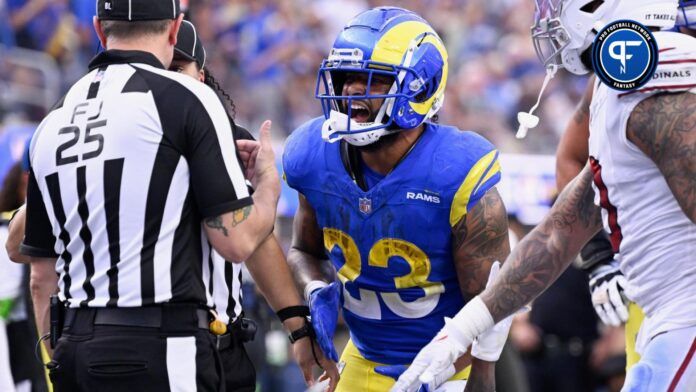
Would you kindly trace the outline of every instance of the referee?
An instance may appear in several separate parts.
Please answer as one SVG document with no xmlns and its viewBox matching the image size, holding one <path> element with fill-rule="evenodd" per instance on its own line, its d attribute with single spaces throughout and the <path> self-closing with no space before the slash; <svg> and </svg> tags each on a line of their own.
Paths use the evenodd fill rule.
<svg viewBox="0 0 696 392">
<path fill-rule="evenodd" d="M 250 392 L 256 389 L 255 370 L 242 344 L 252 338 L 251 323 L 244 319 L 241 303 L 241 264 L 229 264 L 214 250 L 209 253 L 208 262 L 203 264 L 203 277 L 208 277 L 206 286 L 209 292 L 209 301 L 213 302 L 220 320 L 228 325 L 224 334 L 215 336 L 225 376 L 227 391 Z M 306 323 L 302 313 L 308 314 L 308 308 L 303 307 L 281 248 L 275 236 L 271 234 L 247 260 L 246 265 L 258 288 L 272 307 L 282 316 L 284 327 L 291 334 L 302 329 Z M 169 69 L 187 75 L 204 83 L 216 91 L 220 97 L 224 97 L 230 108 L 234 111 L 234 103 L 206 67 L 206 51 L 194 25 L 188 21 L 184 20 L 178 33 L 173 60 Z M 312 370 L 315 363 L 322 366 L 335 384 L 338 380 L 338 372 L 324 356 L 316 342 L 309 341 L 314 338 L 306 335 L 306 339 L 296 340 L 292 346 L 295 359 L 301 368 L 308 384 L 313 383 Z M 235 124 L 231 116 L 229 120 L 236 140 L 254 140 L 251 134 L 244 128 Z"/>
<path fill-rule="evenodd" d="M 188 77 L 167 71 L 182 20 L 178 0 L 98 0 L 95 28 L 105 50 L 90 63 L 90 72 L 76 83 L 40 124 L 30 146 L 31 167 L 26 208 L 26 230 L 21 252 L 31 257 L 33 281 L 53 282 L 59 301 L 51 300 L 51 341 L 57 340 L 49 370 L 56 391 L 190 390 L 215 391 L 225 389 L 219 359 L 209 328 L 210 314 L 202 269 L 204 258 L 203 237 L 227 260 L 246 260 L 272 230 L 280 185 L 270 141 L 270 123 L 262 125 L 260 143 L 251 172 L 247 172 L 256 191 L 250 198 L 225 109 L 212 90 Z M 45 315 L 49 313 L 48 297 L 33 295 L 36 308 Z M 42 330 L 49 330 L 46 316 L 40 318 Z"/>
</svg>

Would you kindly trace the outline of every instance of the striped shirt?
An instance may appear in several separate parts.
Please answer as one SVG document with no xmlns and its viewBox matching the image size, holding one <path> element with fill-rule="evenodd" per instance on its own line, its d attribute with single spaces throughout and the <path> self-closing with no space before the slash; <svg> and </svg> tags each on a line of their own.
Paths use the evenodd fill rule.
<svg viewBox="0 0 696 392">
<path fill-rule="evenodd" d="M 90 72 L 75 84 L 38 127 L 30 147 L 31 167 L 27 200 L 27 223 L 22 252 L 34 257 L 57 257 L 60 297 L 71 307 L 134 307 L 167 302 L 210 303 L 203 275 L 203 263 L 209 257 L 201 240 L 203 233 L 202 220 L 239 209 L 252 203 L 238 158 L 229 120 L 221 102 L 211 89 L 190 77 L 167 71 L 151 53 L 110 50 L 98 55 L 90 65 Z"/>
</svg>

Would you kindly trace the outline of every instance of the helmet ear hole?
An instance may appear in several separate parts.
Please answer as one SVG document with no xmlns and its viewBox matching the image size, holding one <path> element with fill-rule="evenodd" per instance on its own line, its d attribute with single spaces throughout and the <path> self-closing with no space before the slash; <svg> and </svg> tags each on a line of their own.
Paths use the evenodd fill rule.
<svg viewBox="0 0 696 392">
<path fill-rule="evenodd" d="M 582 11 L 588 13 L 592 13 L 600 7 L 605 1 L 603 0 L 594 0 L 589 2 L 579 9 Z"/>
</svg>

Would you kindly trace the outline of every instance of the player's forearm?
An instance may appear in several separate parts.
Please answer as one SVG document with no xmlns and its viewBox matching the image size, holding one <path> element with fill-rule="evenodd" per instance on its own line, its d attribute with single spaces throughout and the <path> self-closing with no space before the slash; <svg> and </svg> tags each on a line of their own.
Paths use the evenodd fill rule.
<svg viewBox="0 0 696 392">
<path fill-rule="evenodd" d="M 473 357 L 471 365 L 471 374 L 468 380 L 465 388 L 465 392 L 495 392 L 495 362 L 487 362 Z"/>
<path fill-rule="evenodd" d="M 593 203 L 594 193 L 591 187 L 592 174 L 588 167 L 563 191 L 550 213 L 540 224 L 517 245 L 501 270 L 496 282 L 481 294 L 481 298 L 496 323 L 530 302 L 550 286 L 574 259 L 582 247 L 601 227 L 601 219 L 599 209 Z"/>
<path fill-rule="evenodd" d="M 285 261 L 285 257 L 280 246 L 275 236 L 271 235 L 265 240 L 246 262 L 246 266 L 259 289 L 273 310 L 276 311 L 287 307 L 301 305 L 302 301 L 295 287 L 289 267 Z M 303 324 L 303 320 L 296 318 L 291 318 L 284 322 L 285 327 L 290 331 L 300 328 Z"/>
<path fill-rule="evenodd" d="M 287 261 L 292 273 L 298 289 L 303 294 L 308 284 L 313 281 L 322 281 L 328 283 L 333 281 L 335 276 L 335 271 L 328 260 L 318 258 L 293 246 L 288 253 Z"/>
<path fill-rule="evenodd" d="M 31 258 L 30 288 L 36 322 L 39 333 L 42 336 L 48 332 L 50 327 L 50 297 L 58 291 L 58 278 L 55 272 L 55 259 L 47 259 Z M 50 354 L 50 347 L 46 347 Z"/>
</svg>

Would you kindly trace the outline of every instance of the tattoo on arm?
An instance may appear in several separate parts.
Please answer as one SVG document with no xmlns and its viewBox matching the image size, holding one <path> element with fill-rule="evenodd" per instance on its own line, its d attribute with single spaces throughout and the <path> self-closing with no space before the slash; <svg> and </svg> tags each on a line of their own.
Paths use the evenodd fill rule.
<svg viewBox="0 0 696 392">
<path fill-rule="evenodd" d="M 499 321 L 530 302 L 552 284 L 574 259 L 582 247 L 601 227 L 600 209 L 593 204 L 594 194 L 591 185 L 593 176 L 588 166 L 583 171 L 566 188 L 559 197 L 551 211 L 538 226 L 519 243 L 502 269 L 494 285 L 486 289 L 481 296 L 491 312 L 495 321 Z"/>
<path fill-rule="evenodd" d="M 212 229 L 216 229 L 222 231 L 223 235 L 227 237 L 228 236 L 228 232 L 223 223 L 223 221 L 222 216 L 217 216 L 215 217 L 206 219 L 205 222 L 206 226 L 207 226 Z"/>
<path fill-rule="evenodd" d="M 655 163 L 663 175 L 670 189 L 684 212 L 691 221 L 696 223 L 696 94 L 685 92 L 674 94 L 658 94 L 644 100 L 637 105 L 629 119 L 627 127 L 627 137 L 634 144 Z"/>
<path fill-rule="evenodd" d="M 484 196 L 453 229 L 453 252 L 458 278 L 462 292 L 467 296 L 473 296 L 479 293 L 485 288 L 490 270 L 491 265 L 496 261 L 504 262 L 510 252 L 508 233 L 507 213 L 501 197 L 494 187 L 487 192 Z"/>
<path fill-rule="evenodd" d="M 246 206 L 241 209 L 236 210 L 233 212 L 232 227 L 235 227 L 240 224 L 249 217 L 250 214 L 252 210 L 252 205 L 248 205 L 250 206 Z"/>
<path fill-rule="evenodd" d="M 231 224 L 233 228 L 240 224 L 248 218 L 251 213 L 253 205 L 249 205 L 237 210 L 232 212 L 232 220 Z M 207 227 L 221 231 L 224 236 L 226 237 L 230 236 L 228 230 L 224 222 L 223 216 L 217 216 L 204 220 Z"/>
</svg>

